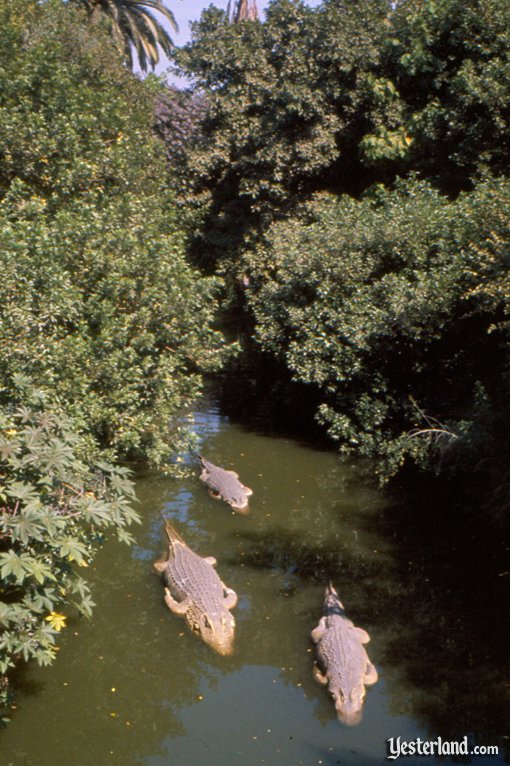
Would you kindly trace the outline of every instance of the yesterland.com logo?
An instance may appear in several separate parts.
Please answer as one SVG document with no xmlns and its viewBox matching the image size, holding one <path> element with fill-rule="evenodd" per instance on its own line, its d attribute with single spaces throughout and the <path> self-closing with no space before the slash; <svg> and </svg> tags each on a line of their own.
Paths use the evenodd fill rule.
<svg viewBox="0 0 510 766">
<path fill-rule="evenodd" d="M 497 745 L 473 745 L 471 748 L 468 743 L 468 737 L 466 736 L 460 741 L 450 741 L 444 740 L 440 737 L 434 740 L 427 741 L 420 738 L 410 741 L 403 740 L 400 736 L 396 738 L 392 737 L 387 740 L 387 760 L 394 760 L 400 757 L 416 755 L 432 756 L 459 755 L 498 755 L 499 751 Z"/>
</svg>

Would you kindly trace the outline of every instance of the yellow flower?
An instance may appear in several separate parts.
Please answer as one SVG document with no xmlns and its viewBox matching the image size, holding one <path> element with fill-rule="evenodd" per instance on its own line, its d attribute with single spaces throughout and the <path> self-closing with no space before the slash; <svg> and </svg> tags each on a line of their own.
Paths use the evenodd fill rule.
<svg viewBox="0 0 510 766">
<path fill-rule="evenodd" d="M 55 631 L 60 632 L 62 628 L 66 626 L 65 622 L 66 620 L 66 616 L 62 614 L 58 613 L 52 611 L 45 619 Z"/>
<path fill-rule="evenodd" d="M 11 429 L 13 428 L 6 430 L 5 434 L 9 437 L 15 436 L 17 433 L 16 429 Z"/>
</svg>

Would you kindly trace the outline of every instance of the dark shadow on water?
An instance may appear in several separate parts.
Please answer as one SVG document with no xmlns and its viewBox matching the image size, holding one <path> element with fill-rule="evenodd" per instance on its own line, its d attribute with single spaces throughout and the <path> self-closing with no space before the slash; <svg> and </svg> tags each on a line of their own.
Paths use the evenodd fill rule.
<svg viewBox="0 0 510 766">
<path fill-rule="evenodd" d="M 375 579 L 381 571 L 381 564 L 367 553 L 353 551 L 352 544 L 335 541 L 332 545 L 326 542 L 315 543 L 311 540 L 304 540 L 301 533 L 281 529 L 277 530 L 272 529 L 267 531 L 255 531 L 241 530 L 235 534 L 245 543 L 241 557 L 229 559 L 231 564 L 248 566 L 258 569 L 282 570 L 289 575 L 295 575 L 309 583 L 326 585 L 331 578 L 340 590 L 343 583 L 352 589 L 352 581 Z"/>
<path fill-rule="evenodd" d="M 9 687 L 11 690 L 15 690 L 15 695 L 13 692 L 12 707 L 8 704 L 7 708 L 0 712 L 10 718 L 12 718 L 18 706 L 18 698 L 29 697 L 40 697 L 45 691 L 45 684 L 30 677 L 30 666 L 24 663 L 20 663 L 10 672 L 9 677 L 10 684 Z"/>
<path fill-rule="evenodd" d="M 379 766 L 384 761 L 383 758 L 374 758 L 365 752 L 361 754 L 354 750 L 350 750 L 346 748 L 341 750 L 336 750 L 333 748 L 324 748 L 314 747 L 309 749 L 311 758 L 309 763 L 318 764 L 323 764 L 323 766 L 351 766 L 349 765 L 357 766 L 361 763 L 365 766 L 370 766 L 373 764 Z M 405 761 L 406 765 L 414 766 L 414 762 L 406 757 Z"/>
<path fill-rule="evenodd" d="M 475 744 L 498 745 L 500 754 L 510 757 L 510 657 L 508 649 L 510 600 L 510 578 L 502 547 L 482 525 L 441 488 L 430 486 L 426 493 L 422 487 L 413 496 L 414 506 L 409 502 L 381 510 L 376 517 L 368 515 L 364 523 L 391 542 L 391 556 L 374 556 L 370 550 L 358 550 L 348 541 L 317 542 L 291 530 L 240 531 L 241 555 L 230 562 L 258 569 L 284 573 L 280 594 L 295 599 L 304 583 L 323 585 L 331 578 L 353 623 L 368 630 L 372 638 L 368 654 L 385 676 L 392 714 L 409 716 L 430 732 L 431 737 L 441 736 L 444 740 L 459 741 L 468 734 Z M 306 695 L 322 700 L 316 714 L 329 720 L 333 715 L 322 691 L 309 686 Z M 309 623 L 312 628 L 321 612 L 320 602 L 314 615 L 310 614 Z"/>
<path fill-rule="evenodd" d="M 312 386 L 293 381 L 287 369 L 257 347 L 249 334 L 241 334 L 240 340 L 245 349 L 244 354 L 233 358 L 223 371 L 222 375 L 210 380 L 208 387 L 212 397 L 218 401 L 221 411 L 233 423 L 260 434 L 292 439 L 302 444 L 307 444 L 319 450 L 330 450 L 333 444 L 322 427 L 315 420 L 314 414 L 322 400 L 319 391 Z M 299 402 L 298 411 L 295 402 Z"/>
<path fill-rule="evenodd" d="M 398 501 L 356 520 L 357 527 L 382 538 L 391 548 L 391 556 L 375 557 L 352 546 L 352 541 L 318 539 L 312 527 L 308 538 L 292 530 L 242 531 L 244 546 L 242 561 L 246 567 L 284 572 L 282 594 L 294 598 L 303 583 L 325 584 L 331 577 L 351 619 L 371 632 L 373 659 L 384 674 L 394 714 L 410 715 L 433 735 L 454 741 L 469 733 L 476 744 L 497 744 L 506 761 L 510 761 L 510 545 L 491 525 L 491 520 L 471 504 L 462 487 L 410 471 L 394 493 Z M 250 340 L 245 338 L 245 353 L 234 363 L 222 382 L 219 398 L 222 410 L 235 422 L 265 434 L 288 436 L 322 449 L 335 449 L 312 418 L 318 402 L 313 386 L 297 388 L 285 371 L 256 351 Z"/>
<path fill-rule="evenodd" d="M 510 658 L 508 647 L 510 628 L 510 581 L 507 543 L 502 541 L 479 512 L 472 508 L 456 487 L 428 478 L 426 483 L 418 476 L 404 488 L 408 501 L 395 507 L 384 518 L 382 528 L 395 541 L 394 600 L 393 609 L 399 620 L 387 627 L 382 662 L 395 670 L 395 682 L 387 681 L 396 701 L 432 731 L 449 740 L 459 740 L 470 733 L 477 744 L 498 744 L 507 761 L 510 756 Z"/>
</svg>

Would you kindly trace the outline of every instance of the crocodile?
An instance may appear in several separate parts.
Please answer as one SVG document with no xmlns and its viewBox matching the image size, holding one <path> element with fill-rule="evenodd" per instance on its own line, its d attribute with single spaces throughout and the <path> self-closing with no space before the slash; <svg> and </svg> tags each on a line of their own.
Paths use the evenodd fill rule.
<svg viewBox="0 0 510 766">
<path fill-rule="evenodd" d="M 171 524 L 167 522 L 165 529 L 169 544 L 167 559 L 157 561 L 154 565 L 157 572 L 161 573 L 165 587 L 165 603 L 173 613 L 184 617 L 188 627 L 206 643 L 221 655 L 231 654 L 233 650 L 235 620 L 230 611 L 237 603 L 237 594 L 223 583 L 214 568 L 217 560 L 212 557 L 202 557 L 190 549 Z"/>
<path fill-rule="evenodd" d="M 355 626 L 347 617 L 343 606 L 334 587 L 330 582 L 325 592 L 324 613 L 317 626 L 311 633 L 312 640 L 316 645 L 316 661 L 313 673 L 317 681 L 328 686 L 328 690 L 334 701 L 338 719 L 348 726 L 353 726 L 361 722 L 363 701 L 366 693 L 365 685 L 374 684 L 378 678 L 377 670 L 370 661 L 364 646 L 371 639 L 366 631 Z"/>
<path fill-rule="evenodd" d="M 209 490 L 211 495 L 216 499 L 222 499 L 236 511 L 248 513 L 248 497 L 253 494 L 252 490 L 240 482 L 238 474 L 215 465 L 201 456 L 199 457 L 202 468 L 202 472 L 200 476 L 201 481 L 205 483 Z"/>
</svg>

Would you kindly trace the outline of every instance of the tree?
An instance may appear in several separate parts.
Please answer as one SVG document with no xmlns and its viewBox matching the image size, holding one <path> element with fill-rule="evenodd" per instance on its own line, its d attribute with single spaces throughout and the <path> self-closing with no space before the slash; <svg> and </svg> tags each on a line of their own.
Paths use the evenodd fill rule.
<svg viewBox="0 0 510 766">
<path fill-rule="evenodd" d="M 113 466 L 100 459 L 61 408 L 40 392 L 30 387 L 22 377 L 17 377 L 8 392 L 3 388 L 0 413 L 0 708 L 8 700 L 8 674 L 18 662 L 34 659 L 41 665 L 51 664 L 55 657 L 57 636 L 65 626 L 69 610 L 77 608 L 83 615 L 90 616 L 94 605 L 82 568 L 88 567 L 105 535 L 113 530 L 121 541 L 130 542 L 134 539 L 126 528 L 140 519 L 132 506 L 135 496 L 127 469 Z"/>
<path fill-rule="evenodd" d="M 0 316 L 0 371 L 6 386 L 16 373 L 28 375 L 48 392 L 56 391 L 79 426 L 119 458 L 163 462 L 184 447 L 187 431 L 177 417 L 201 390 L 201 372 L 217 363 L 220 335 L 212 330 L 214 280 L 202 279 L 186 263 L 181 215 L 169 192 L 163 149 L 152 133 L 153 93 L 121 63 L 106 34 L 91 29 L 79 10 L 60 3 L 32 4 L 29 23 L 18 14 L 17 6 L 28 9 L 25 0 L 0 4 L 3 34 L 0 40 L 0 69 L 3 80 L 0 95 L 0 241 Z"/>
<path fill-rule="evenodd" d="M 174 54 L 179 66 L 209 101 L 209 110 L 202 126 L 202 141 L 193 143 L 188 154 L 188 170 L 195 183 L 195 202 L 204 203 L 206 215 L 201 244 L 213 260 L 234 264 L 246 238 L 257 234 L 298 199 L 321 189 L 358 196 L 375 183 L 392 184 L 396 178 L 416 171 L 453 196 L 469 188 L 485 173 L 507 175 L 510 160 L 509 125 L 510 79 L 510 4 L 505 0 L 423 0 L 325 1 L 312 9 L 298 0 L 274 0 L 269 4 L 264 23 L 230 24 L 227 16 L 216 8 L 208 8 L 193 29 L 192 42 Z"/>
<path fill-rule="evenodd" d="M 453 202 L 422 181 L 400 182 L 395 190 L 378 189 L 362 200 L 319 194 L 288 219 L 275 222 L 265 234 L 264 243 L 246 251 L 241 266 L 248 278 L 245 290 L 253 319 L 255 336 L 262 349 L 287 365 L 295 381 L 315 389 L 319 403 L 316 415 L 344 454 L 375 460 L 375 471 L 385 479 L 397 472 L 409 457 L 428 469 L 444 469 L 477 475 L 477 483 L 490 489 L 485 498 L 498 513 L 507 512 L 509 491 L 507 474 L 510 446 L 506 429 L 510 399 L 508 395 L 510 304 L 508 249 L 510 213 L 510 182 L 489 180 Z"/>
<path fill-rule="evenodd" d="M 105 30 L 88 24 L 84 11 L 60 0 L 0 0 L 0 417 L 0 703 L 6 699 L 7 675 L 18 662 L 31 659 L 47 665 L 55 656 L 55 643 L 71 607 L 89 615 L 92 603 L 83 571 L 108 533 L 130 542 L 129 525 L 137 519 L 129 470 L 116 464 L 119 459 L 166 465 L 190 444 L 184 413 L 200 392 L 203 372 L 219 362 L 220 335 L 212 329 L 215 280 L 200 278 L 185 261 L 185 235 L 178 208 L 169 192 L 163 147 L 152 133 L 154 92 L 127 69 Z"/>
<path fill-rule="evenodd" d="M 212 7 L 206 10 L 198 23 L 192 25 L 192 42 L 173 54 L 181 70 L 208 99 L 209 109 L 202 126 L 202 140 L 190 150 L 188 164 L 198 198 L 209 202 L 207 220 L 203 230 L 204 244 L 212 258 L 233 259 L 247 232 L 264 226 L 301 195 L 323 187 L 357 193 L 378 176 L 365 162 L 359 148 L 365 136 L 373 135 L 379 125 L 385 125 L 401 153 L 407 150 L 397 98 L 391 88 L 379 80 L 380 54 L 389 29 L 386 23 L 389 7 L 386 0 L 342 3 L 328 2 L 314 8 L 289 0 L 276 0 L 268 6 L 265 23 L 230 24 L 227 15 Z"/>
<path fill-rule="evenodd" d="M 170 173 L 180 177 L 180 185 L 184 186 L 188 180 L 185 176 L 185 167 L 186 157 L 193 143 L 199 141 L 201 137 L 201 125 L 207 113 L 208 107 L 207 100 L 202 94 L 188 90 L 182 90 L 172 86 L 157 87 L 156 98 L 154 130 L 163 141 Z"/>
<path fill-rule="evenodd" d="M 152 11 L 161 14 L 174 30 L 178 30 L 174 15 L 169 9 L 164 6 L 162 0 L 74 0 L 74 2 L 84 5 L 94 21 L 100 15 L 104 15 L 108 18 L 113 35 L 119 50 L 123 52 L 130 66 L 133 66 L 132 48 L 136 51 L 140 68 L 145 72 L 150 66 L 153 70 L 159 59 L 159 48 L 168 56 L 173 48 L 173 42 L 168 32 L 161 24 Z"/>
<path fill-rule="evenodd" d="M 471 187 L 480 174 L 490 173 L 507 175 L 510 161 L 510 4 L 505 0 L 439 0 L 419 0 L 401 0 L 390 15 L 394 34 L 387 40 L 383 54 L 384 67 L 398 92 L 404 106 L 404 123 L 412 141 L 408 157 L 409 166 L 434 180 L 436 184 L 454 194 Z"/>
</svg>

